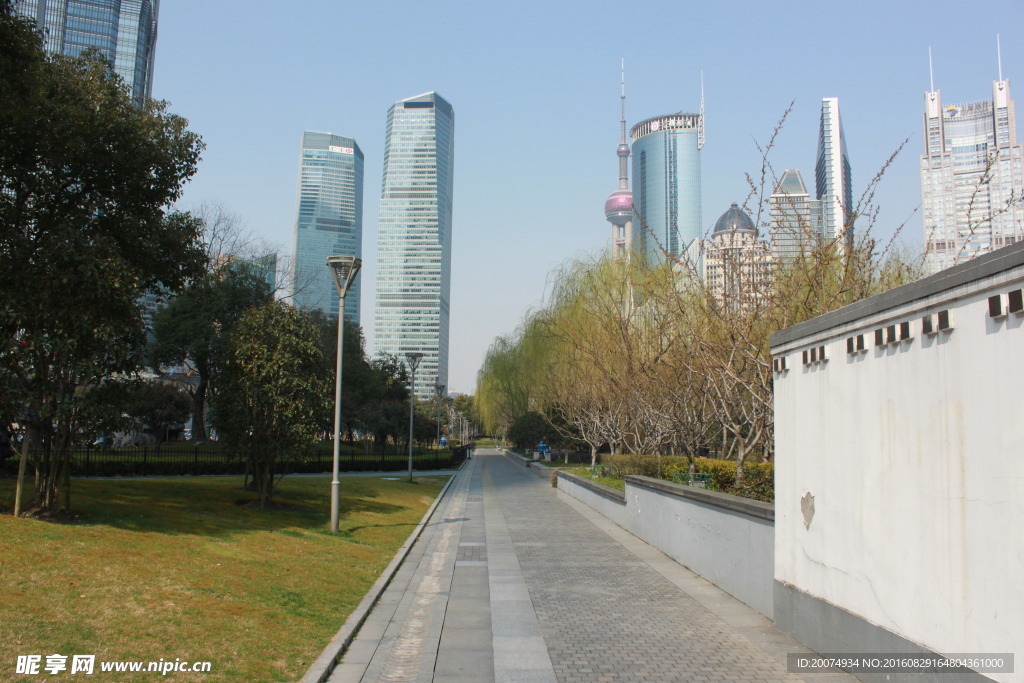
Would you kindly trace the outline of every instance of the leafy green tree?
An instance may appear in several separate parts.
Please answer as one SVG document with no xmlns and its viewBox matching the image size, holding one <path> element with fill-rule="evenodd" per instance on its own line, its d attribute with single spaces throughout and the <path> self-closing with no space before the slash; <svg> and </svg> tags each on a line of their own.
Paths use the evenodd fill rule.
<svg viewBox="0 0 1024 683">
<path fill-rule="evenodd" d="M 163 364 L 186 364 L 195 372 L 196 382 L 184 384 L 192 399 L 192 441 L 206 440 L 206 402 L 213 380 L 227 352 L 225 342 L 244 312 L 267 301 L 271 295 L 269 286 L 260 273 L 241 267 L 223 267 L 197 278 L 180 296 L 172 298 L 167 305 L 158 310 L 154 318 L 154 341 L 149 348 L 149 360 L 155 368 Z"/>
<path fill-rule="evenodd" d="M 342 383 L 342 432 L 352 442 L 356 431 L 367 431 L 369 413 L 384 393 L 383 378 L 366 356 L 365 341 L 361 327 L 357 322 L 345 319 Z M 331 319 L 316 310 L 309 314 L 319 329 L 325 361 L 324 372 L 333 379 L 336 371 L 337 337 L 337 318 Z M 333 397 L 329 412 L 323 418 L 324 432 L 333 432 Z"/>
<path fill-rule="evenodd" d="M 170 428 L 173 424 L 184 422 L 188 417 L 191 405 L 190 397 L 178 386 L 162 382 L 142 382 L 129 393 L 128 402 L 124 407 L 124 412 L 154 434 L 158 444 L 168 439 Z"/>
<path fill-rule="evenodd" d="M 413 428 L 414 441 L 419 444 L 428 444 L 433 442 L 437 439 L 438 427 L 437 414 L 436 416 L 437 405 L 436 398 L 425 401 L 415 400 L 414 405 L 415 418 Z M 405 435 L 406 441 L 408 436 L 408 405 L 406 401 L 405 422 Z"/>
<path fill-rule="evenodd" d="M 68 490 L 68 452 L 82 412 L 90 400 L 89 388 L 115 373 L 133 373 L 143 362 L 144 326 L 140 297 L 158 286 L 174 293 L 201 270 L 202 258 L 198 222 L 186 214 L 165 212 L 180 195 L 184 182 L 195 173 L 202 143 L 183 118 L 168 113 L 164 103 L 151 101 L 136 106 L 108 63 L 93 55 L 79 58 L 46 57 L 40 36 L 25 22 L 13 16 L 8 0 L 0 0 L 0 262 L 0 374 L 5 414 L 25 416 L 35 454 L 37 496 L 41 509 L 55 510 L 61 489 Z"/>
<path fill-rule="evenodd" d="M 517 448 L 535 448 L 542 438 L 551 438 L 552 428 L 542 415 L 534 411 L 529 411 L 515 420 L 509 428 L 507 436 Z"/>
<path fill-rule="evenodd" d="M 465 418 L 469 425 L 469 429 L 470 439 L 475 438 L 473 435 L 481 429 L 483 424 L 478 407 L 476 396 L 468 394 L 461 394 L 450 399 L 451 406 L 457 414 Z"/>
<path fill-rule="evenodd" d="M 332 381 L 323 372 L 324 358 L 319 331 L 307 314 L 279 301 L 270 301 L 243 314 L 228 340 L 228 354 L 219 378 L 221 387 L 212 411 L 213 422 L 230 452 L 247 460 L 261 509 L 272 500 L 276 464 L 280 459 L 294 455 L 311 445 L 322 427 L 321 418 L 331 394 Z"/>
<path fill-rule="evenodd" d="M 409 391 L 406 365 L 393 356 L 385 355 L 370 362 L 374 373 L 373 392 L 362 413 L 363 429 L 373 435 L 375 443 L 380 448 L 390 440 L 397 443 L 407 441 Z"/>
</svg>

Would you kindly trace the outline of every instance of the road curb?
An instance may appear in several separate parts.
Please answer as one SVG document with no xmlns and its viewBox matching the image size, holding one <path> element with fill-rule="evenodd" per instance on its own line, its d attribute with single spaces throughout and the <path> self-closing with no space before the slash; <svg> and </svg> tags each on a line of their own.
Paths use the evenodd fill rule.
<svg viewBox="0 0 1024 683">
<path fill-rule="evenodd" d="M 376 602 L 392 580 L 406 558 L 414 544 L 424 529 L 456 479 L 460 470 L 453 474 L 426 513 L 387 567 L 321 654 L 314 662 L 301 679 L 301 683 L 321 683 L 327 680 L 337 664 L 338 659 L 352 641 L 371 611 Z"/>
</svg>

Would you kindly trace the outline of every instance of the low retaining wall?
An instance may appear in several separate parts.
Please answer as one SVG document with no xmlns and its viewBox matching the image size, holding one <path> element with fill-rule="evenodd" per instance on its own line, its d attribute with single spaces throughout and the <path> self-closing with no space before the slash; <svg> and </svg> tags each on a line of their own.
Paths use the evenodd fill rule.
<svg viewBox="0 0 1024 683">
<path fill-rule="evenodd" d="M 647 477 L 627 476 L 624 492 L 560 470 L 558 480 L 559 488 L 696 573 L 768 617 L 773 618 L 774 564 L 774 505 Z"/>
<path fill-rule="evenodd" d="M 532 471 L 536 475 L 543 478 L 549 478 L 555 469 L 544 465 L 540 462 L 527 458 L 507 449 L 496 449 L 506 457 L 517 464 L 523 465 Z"/>
</svg>

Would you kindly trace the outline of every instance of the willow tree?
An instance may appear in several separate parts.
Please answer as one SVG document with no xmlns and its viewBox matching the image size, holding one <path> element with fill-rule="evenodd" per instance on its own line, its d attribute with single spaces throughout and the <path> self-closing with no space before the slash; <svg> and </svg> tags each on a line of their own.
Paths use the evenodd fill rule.
<svg viewBox="0 0 1024 683">
<path fill-rule="evenodd" d="M 542 405 L 551 423 L 565 431 L 565 436 L 575 436 L 587 442 L 591 449 L 592 462 L 596 462 L 596 450 L 606 441 L 617 451 L 629 440 L 631 412 L 628 388 L 629 374 L 637 359 L 637 349 L 633 337 L 636 315 L 629 264 L 604 259 L 570 263 L 557 274 L 548 306 L 541 318 L 549 350 L 549 381 L 545 384 Z"/>
<path fill-rule="evenodd" d="M 474 403 L 485 430 L 494 434 L 502 433 L 518 418 L 529 412 L 539 409 L 540 396 L 550 378 L 547 373 L 547 360 L 550 350 L 547 328 L 543 323 L 542 312 L 530 313 L 512 335 L 495 339 L 488 351 L 478 375 Z"/>
</svg>

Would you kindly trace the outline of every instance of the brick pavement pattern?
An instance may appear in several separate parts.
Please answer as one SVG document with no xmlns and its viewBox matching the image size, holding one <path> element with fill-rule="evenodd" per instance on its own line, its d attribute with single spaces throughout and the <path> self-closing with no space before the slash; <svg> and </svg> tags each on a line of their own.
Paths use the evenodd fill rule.
<svg viewBox="0 0 1024 683">
<path fill-rule="evenodd" d="M 503 458 L 488 458 L 484 470 L 494 482 L 558 681 L 796 680 L 800 677 L 786 673 L 786 667 L 733 631 L 725 623 L 554 495 L 550 485 Z"/>
<path fill-rule="evenodd" d="M 329 679 L 335 683 L 385 681 L 498 682 L 713 681 L 853 680 L 844 674 L 794 675 L 786 672 L 785 653 L 810 651 L 778 631 L 769 620 L 704 581 L 570 497 L 552 488 L 546 472 L 543 477 L 495 451 L 481 451 L 458 474 L 445 498 Z"/>
</svg>

